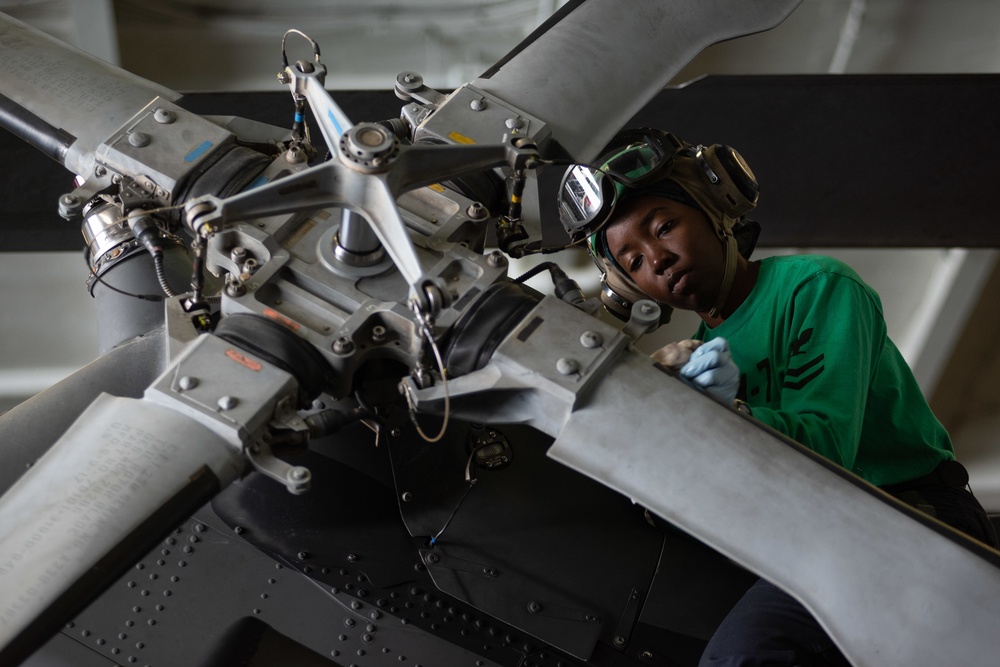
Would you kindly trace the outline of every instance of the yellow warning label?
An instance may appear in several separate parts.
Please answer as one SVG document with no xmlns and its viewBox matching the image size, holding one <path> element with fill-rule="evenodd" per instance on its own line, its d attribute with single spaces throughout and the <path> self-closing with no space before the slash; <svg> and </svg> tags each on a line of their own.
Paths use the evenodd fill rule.
<svg viewBox="0 0 1000 667">
<path fill-rule="evenodd" d="M 450 132 L 448 137 L 458 143 L 465 144 L 473 144 L 476 142 L 468 137 L 458 133 L 459 132 Z"/>
</svg>

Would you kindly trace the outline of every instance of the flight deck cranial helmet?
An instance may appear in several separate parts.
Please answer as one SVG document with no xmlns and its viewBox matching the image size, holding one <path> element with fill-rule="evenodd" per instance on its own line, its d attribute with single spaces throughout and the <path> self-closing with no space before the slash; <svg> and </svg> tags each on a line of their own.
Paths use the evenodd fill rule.
<svg viewBox="0 0 1000 667">
<path fill-rule="evenodd" d="M 744 216 L 757 205 L 758 182 L 738 151 L 726 145 L 693 146 L 669 133 L 642 128 L 619 133 L 599 160 L 600 168 L 574 164 L 565 174 L 560 192 L 559 211 L 564 228 L 574 241 L 587 237 L 588 249 L 602 272 L 602 300 L 608 311 L 623 319 L 628 319 L 632 303 L 646 296 L 613 257 L 607 246 L 605 231 L 619 202 L 638 195 L 656 195 L 676 200 L 704 212 L 724 246 L 725 266 L 721 289 L 711 312 L 715 316 L 728 297 L 735 274 L 738 253 L 749 258 L 761 229 L 756 222 L 744 220 Z"/>
</svg>

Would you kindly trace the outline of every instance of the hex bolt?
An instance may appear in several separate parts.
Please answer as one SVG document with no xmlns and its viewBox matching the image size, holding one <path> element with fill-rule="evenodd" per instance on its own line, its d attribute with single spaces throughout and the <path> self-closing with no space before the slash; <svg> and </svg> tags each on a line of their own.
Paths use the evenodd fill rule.
<svg viewBox="0 0 1000 667">
<path fill-rule="evenodd" d="M 239 404 L 239 400 L 235 397 L 227 395 L 218 399 L 217 406 L 222 410 L 232 410 Z"/>
<path fill-rule="evenodd" d="M 542 609 L 542 605 L 536 601 L 529 601 L 527 607 L 529 612 L 533 614 L 539 613 Z"/>
<path fill-rule="evenodd" d="M 346 355 L 351 353 L 354 348 L 353 342 L 347 336 L 341 336 L 333 344 L 332 348 L 334 353 Z"/>
<path fill-rule="evenodd" d="M 300 146 L 292 145 L 286 152 L 284 157 L 287 162 L 291 164 L 299 164 L 306 161 L 307 157 L 305 153 Z"/>
<path fill-rule="evenodd" d="M 640 306 L 640 312 L 644 315 L 651 315 L 655 310 L 655 305 L 648 303 L 642 303 Z"/>
<path fill-rule="evenodd" d="M 100 165 L 98 165 L 95 169 L 95 175 L 100 178 L 101 177 L 105 176 L 107 174 L 107 170 L 104 166 Z"/>
<path fill-rule="evenodd" d="M 148 134 L 141 132 L 134 132 L 129 134 L 128 139 L 129 144 L 135 147 L 144 147 L 150 144 L 151 139 Z"/>
<path fill-rule="evenodd" d="M 290 76 L 287 72 L 283 71 L 277 74 L 277 78 L 280 84 L 285 85 L 289 84 L 291 80 Z"/>
<path fill-rule="evenodd" d="M 487 218 L 489 213 L 488 209 L 479 202 L 474 202 L 466 209 L 466 215 L 473 220 L 481 220 Z"/>
<path fill-rule="evenodd" d="M 294 481 L 301 481 L 309 478 L 310 476 L 309 470 L 307 468 L 299 466 L 294 466 L 289 472 L 289 477 Z"/>
<path fill-rule="evenodd" d="M 350 562 L 355 562 L 358 560 L 358 556 L 353 553 L 351 553 L 347 555 L 347 560 Z"/>
<path fill-rule="evenodd" d="M 494 578 L 498 576 L 498 571 L 494 568 L 488 567 L 483 570 L 484 574 L 489 577 Z"/>
<path fill-rule="evenodd" d="M 247 288 L 245 283 L 239 280 L 231 281 L 225 286 L 225 294 L 231 298 L 237 298 L 247 294 Z"/>
<path fill-rule="evenodd" d="M 181 390 L 188 391 L 193 389 L 197 387 L 200 381 L 195 377 L 191 376 L 183 376 L 179 379 L 178 384 Z"/>
<path fill-rule="evenodd" d="M 395 438 L 397 438 L 401 436 L 401 431 L 402 430 L 397 427 L 391 430 L 390 435 Z"/>
<path fill-rule="evenodd" d="M 440 558 L 437 554 L 431 553 L 426 556 L 426 562 L 429 564 L 435 564 L 439 562 Z"/>
<path fill-rule="evenodd" d="M 488 257 L 488 262 L 490 266 L 497 268 L 501 267 L 506 265 L 506 258 L 500 250 L 493 250 Z"/>
<path fill-rule="evenodd" d="M 580 342 L 583 347 L 590 349 L 600 347 L 603 343 L 603 339 L 600 334 L 592 331 L 585 331 L 580 338 Z"/>
<path fill-rule="evenodd" d="M 556 367 L 558 372 L 563 375 L 572 375 L 579 372 L 579 363 L 573 359 L 564 357 L 557 360 Z"/>
<path fill-rule="evenodd" d="M 613 640 L 614 645 L 619 647 L 625 645 L 626 641 L 625 637 L 621 635 L 616 635 Z"/>
<path fill-rule="evenodd" d="M 242 246 L 234 246 L 230 252 L 230 256 L 231 260 L 240 265 L 247 259 L 248 255 L 247 249 Z"/>
<path fill-rule="evenodd" d="M 387 330 L 385 326 L 381 325 L 375 325 L 372 329 L 372 341 L 377 344 L 384 342 L 386 338 L 387 334 Z"/>
<path fill-rule="evenodd" d="M 641 655 L 639 657 L 643 660 L 647 661 L 652 659 L 653 655 L 652 651 L 647 650 L 643 650 L 640 654 Z"/>
<path fill-rule="evenodd" d="M 401 498 L 404 502 L 411 502 L 413 499 L 413 495 L 412 493 L 407 491 L 402 493 Z"/>
</svg>

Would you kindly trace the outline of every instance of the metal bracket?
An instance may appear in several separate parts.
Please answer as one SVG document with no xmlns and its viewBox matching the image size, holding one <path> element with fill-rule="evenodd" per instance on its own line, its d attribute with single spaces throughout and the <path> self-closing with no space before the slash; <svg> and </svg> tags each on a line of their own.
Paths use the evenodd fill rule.
<svg viewBox="0 0 1000 667">
<path fill-rule="evenodd" d="M 258 442 L 247 447 L 244 451 L 245 455 L 255 469 L 266 476 L 285 485 L 289 492 L 295 495 L 300 495 L 309 490 L 311 482 L 311 473 L 309 469 L 301 466 L 293 466 L 273 455 L 269 446 L 264 443 Z"/>
<path fill-rule="evenodd" d="M 640 611 L 643 599 L 642 593 L 638 588 L 633 588 L 618 623 L 613 636 L 613 645 L 619 650 L 624 650 L 628 643 L 630 638 Z"/>
<path fill-rule="evenodd" d="M 661 313 L 660 307 L 655 301 L 643 299 L 635 302 L 632 307 L 629 320 L 623 328 L 622 333 L 635 342 L 643 335 L 656 329 L 659 324 Z"/>
</svg>

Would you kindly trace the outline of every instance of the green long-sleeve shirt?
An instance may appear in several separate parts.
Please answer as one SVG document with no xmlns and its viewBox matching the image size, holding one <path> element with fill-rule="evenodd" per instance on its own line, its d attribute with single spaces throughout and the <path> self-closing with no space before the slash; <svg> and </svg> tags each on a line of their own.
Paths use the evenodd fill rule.
<svg viewBox="0 0 1000 667">
<path fill-rule="evenodd" d="M 762 259 L 757 282 L 747 300 L 725 321 L 712 329 L 702 324 L 695 337 L 705 341 L 720 337 L 728 339 L 734 360 L 742 371 L 740 394 L 751 407 L 754 417 L 876 485 L 894 484 L 925 475 L 943 460 L 955 458 L 949 434 L 932 413 L 903 357 L 888 337 L 879 296 L 846 264 L 825 256 L 803 255 Z"/>
</svg>

